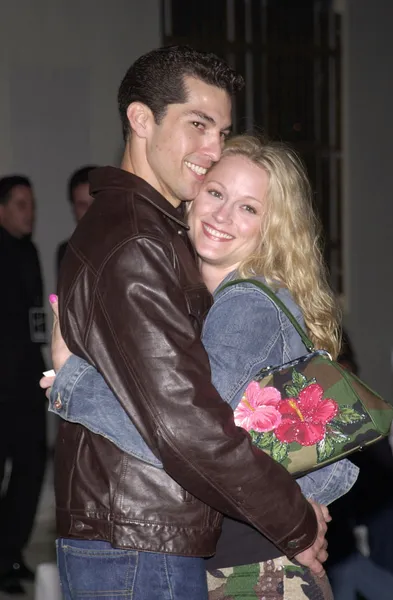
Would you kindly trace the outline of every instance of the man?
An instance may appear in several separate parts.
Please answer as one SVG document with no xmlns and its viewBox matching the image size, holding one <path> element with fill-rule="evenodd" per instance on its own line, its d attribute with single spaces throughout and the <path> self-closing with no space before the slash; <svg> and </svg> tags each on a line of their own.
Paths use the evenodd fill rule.
<svg viewBox="0 0 393 600">
<path fill-rule="evenodd" d="M 76 223 L 78 223 L 87 211 L 93 200 L 93 196 L 90 196 L 88 174 L 97 167 L 93 166 L 85 166 L 75 171 L 68 180 L 68 198 L 71 205 Z M 60 265 L 66 251 L 68 240 L 64 240 L 58 247 L 56 255 L 57 274 L 59 271 Z"/>
<path fill-rule="evenodd" d="M 119 451 L 107 440 L 74 423 L 62 422 L 58 437 L 55 480 L 60 574 L 67 599 L 79 593 L 98 598 L 116 588 L 118 595 L 139 569 L 138 582 L 137 598 L 163 598 L 169 591 L 164 582 L 171 579 L 171 597 L 194 599 L 193 574 L 187 571 L 187 557 L 213 554 L 219 533 L 217 511 L 253 524 L 287 554 L 322 572 L 324 525 L 317 526 L 315 514 L 288 473 L 265 454 L 256 450 L 245 432 L 234 425 L 232 411 L 211 385 L 208 359 L 200 340 L 203 318 L 211 304 L 211 298 L 201 280 L 186 232 L 187 227 L 179 210 L 181 202 L 194 199 L 210 166 L 220 158 L 223 142 L 230 129 L 231 95 L 242 86 L 242 79 L 215 56 L 179 46 L 155 50 L 137 60 L 127 72 L 119 89 L 119 108 L 126 145 L 121 169 L 107 167 L 91 173 L 90 182 L 95 202 L 71 239 L 59 281 L 61 330 L 71 351 L 88 359 L 100 371 L 153 452 L 162 460 L 164 471 Z M 157 584 L 157 557 L 160 552 L 167 578 Z M 179 577 L 188 588 L 179 596 L 172 590 Z"/>
<path fill-rule="evenodd" d="M 37 384 L 44 365 L 40 346 L 45 340 L 41 271 L 37 251 L 31 240 L 34 222 L 34 199 L 32 186 L 28 178 L 21 176 L 10 176 L 0 179 L 0 269 L 2 280 L 0 298 L 0 486 L 3 481 L 3 488 L 0 500 L 0 589 L 9 593 L 24 593 L 19 579 L 33 579 L 34 575 L 24 563 L 22 553 L 28 541 L 32 529 L 43 478 L 45 465 L 46 440 L 45 435 L 46 408 L 45 397 Z M 7 482 L 5 463 L 11 466 L 11 473 Z"/>
</svg>

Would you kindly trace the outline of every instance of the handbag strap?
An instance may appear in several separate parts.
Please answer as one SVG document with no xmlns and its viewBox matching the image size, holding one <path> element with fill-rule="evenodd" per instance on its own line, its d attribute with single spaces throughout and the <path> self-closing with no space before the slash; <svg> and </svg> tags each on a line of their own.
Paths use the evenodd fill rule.
<svg viewBox="0 0 393 600">
<path fill-rule="evenodd" d="M 276 294 L 267 286 L 258 280 L 254 279 L 238 279 L 227 282 L 217 291 L 220 292 L 226 288 L 235 285 L 242 283 L 250 283 L 261 289 L 282 311 L 285 314 L 296 330 L 301 338 L 304 345 L 309 352 L 314 352 L 314 346 L 297 320 L 288 308 Z"/>
</svg>

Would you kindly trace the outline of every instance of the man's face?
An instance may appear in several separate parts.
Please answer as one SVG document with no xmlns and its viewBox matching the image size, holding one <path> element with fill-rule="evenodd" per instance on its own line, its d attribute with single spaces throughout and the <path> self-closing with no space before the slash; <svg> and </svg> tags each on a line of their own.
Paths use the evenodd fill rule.
<svg viewBox="0 0 393 600">
<path fill-rule="evenodd" d="M 87 183 L 82 183 L 75 187 L 72 192 L 73 205 L 73 209 L 76 221 L 79 222 L 84 215 L 87 211 L 93 201 L 93 197 L 89 194 L 89 183 L 85 182 Z"/>
<path fill-rule="evenodd" d="M 34 197 L 30 187 L 23 185 L 17 185 L 11 190 L 9 200 L 4 204 L 0 205 L 0 223 L 13 237 L 21 238 L 32 233 L 34 224 L 35 206 Z"/>
<path fill-rule="evenodd" d="M 182 201 L 193 200 L 198 193 L 208 169 L 219 160 L 226 136 L 229 132 L 231 124 L 231 100 L 226 91 L 191 77 L 185 77 L 188 93 L 187 102 L 183 104 L 170 104 L 164 117 L 159 124 L 152 123 L 146 141 L 146 156 L 150 173 L 149 182 L 176 207 Z"/>
</svg>

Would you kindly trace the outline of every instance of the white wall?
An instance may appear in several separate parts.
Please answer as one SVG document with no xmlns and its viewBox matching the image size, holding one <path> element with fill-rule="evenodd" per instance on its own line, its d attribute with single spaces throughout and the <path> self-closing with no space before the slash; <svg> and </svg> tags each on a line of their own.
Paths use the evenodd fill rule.
<svg viewBox="0 0 393 600">
<path fill-rule="evenodd" d="M 347 0 L 345 10 L 345 54 L 344 69 L 345 91 L 344 136 L 346 216 L 345 220 L 346 240 L 347 308 L 348 312 L 346 320 L 359 358 L 362 376 L 384 395 L 393 400 L 393 387 L 391 357 L 393 346 L 393 186 L 392 182 L 393 166 L 393 3 L 385 0 Z"/>
<path fill-rule="evenodd" d="M 117 89 L 126 70 L 139 55 L 160 45 L 159 0 L 1 0 L 0 13 L 0 175 L 18 172 L 31 176 L 36 192 L 38 212 L 35 239 L 39 247 L 45 278 L 46 294 L 55 290 L 54 252 L 58 242 L 68 237 L 74 225 L 66 197 L 66 184 L 68 176 L 74 169 L 87 163 L 117 164 L 121 151 L 121 133 L 116 102 Z"/>
<path fill-rule="evenodd" d="M 66 194 L 67 179 L 73 170 L 85 164 L 117 164 L 122 150 L 121 131 L 116 102 L 117 89 L 127 69 L 137 57 L 160 44 L 159 0 L 39 0 L 0 0 L 0 176 L 12 173 L 22 173 L 31 177 L 35 188 L 37 203 L 37 220 L 35 237 L 40 253 L 45 283 L 45 298 L 55 290 L 55 250 L 58 243 L 71 235 L 74 225 Z M 53 445 L 56 428 L 54 419 L 49 415 L 49 444 Z M 46 350 L 48 366 L 50 361 Z"/>
</svg>

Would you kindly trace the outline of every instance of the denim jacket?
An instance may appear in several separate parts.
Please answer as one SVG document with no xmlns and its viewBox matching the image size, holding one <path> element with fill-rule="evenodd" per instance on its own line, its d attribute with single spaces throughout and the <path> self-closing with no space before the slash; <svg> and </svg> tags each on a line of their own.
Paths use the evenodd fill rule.
<svg viewBox="0 0 393 600">
<path fill-rule="evenodd" d="M 223 399 L 227 401 L 234 410 L 237 406 L 248 384 L 263 367 L 282 364 L 304 355 L 306 351 L 297 332 L 284 314 L 260 288 L 243 281 L 222 291 L 218 288 L 214 295 L 214 303 L 205 320 L 202 339 L 210 360 L 213 383 Z M 123 451 L 158 468 L 163 468 L 162 464 L 149 448 L 130 419 L 117 400 L 101 375 L 83 359 L 72 355 L 57 374 L 51 393 L 49 410 L 66 420 L 81 424 L 93 432 L 107 438 Z M 348 460 L 344 459 L 298 479 L 303 494 L 308 498 L 327 505 L 348 492 L 357 479 L 358 468 Z M 286 289 L 280 288 L 277 294 L 301 324 L 305 325 L 300 310 Z M 223 282 L 233 279 L 237 275 L 233 272 Z"/>
</svg>

